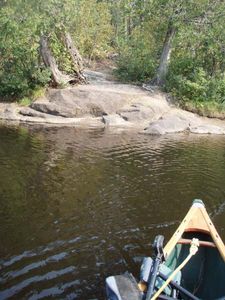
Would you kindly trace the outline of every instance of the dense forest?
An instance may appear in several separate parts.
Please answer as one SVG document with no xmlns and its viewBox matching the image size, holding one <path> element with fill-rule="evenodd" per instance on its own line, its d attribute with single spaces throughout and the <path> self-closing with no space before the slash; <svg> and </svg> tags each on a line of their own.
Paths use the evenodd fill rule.
<svg viewBox="0 0 225 300">
<path fill-rule="evenodd" d="M 39 95 L 46 86 L 53 85 L 63 87 L 69 82 L 74 84 L 78 82 L 86 83 L 82 73 L 83 67 L 81 57 L 85 58 L 86 63 L 113 58 L 117 67 L 115 72 L 120 81 L 142 83 L 159 86 L 170 94 L 183 107 L 203 113 L 209 110 L 225 110 L 225 1 L 219 0 L 83 0 L 0 0 L 0 100 L 15 101 L 27 97 L 31 98 Z M 50 54 L 46 59 L 45 53 Z"/>
</svg>

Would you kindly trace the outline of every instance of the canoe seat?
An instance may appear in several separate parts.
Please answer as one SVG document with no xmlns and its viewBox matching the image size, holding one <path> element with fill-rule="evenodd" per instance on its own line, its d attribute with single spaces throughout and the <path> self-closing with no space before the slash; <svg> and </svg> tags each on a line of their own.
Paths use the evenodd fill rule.
<svg viewBox="0 0 225 300">
<path fill-rule="evenodd" d="M 108 300 L 140 300 L 144 299 L 144 293 L 140 291 L 138 284 L 133 275 L 128 272 L 122 275 L 111 276 L 106 279 L 106 291 Z M 141 268 L 140 281 L 147 283 L 149 275 L 153 261 L 151 257 L 146 257 L 143 261 Z M 165 265 L 163 263 L 160 267 L 160 272 L 164 275 L 168 277 L 173 271 Z M 156 283 L 156 290 L 160 288 L 164 284 L 164 280 L 157 276 Z M 163 293 L 167 296 L 170 296 L 172 293 L 172 288 L 169 286 L 165 288 Z M 176 276 L 174 280 L 178 285 L 181 281 L 181 271 Z"/>
<path fill-rule="evenodd" d="M 126 273 L 122 275 L 111 276 L 106 279 L 106 287 L 107 299 L 110 300 L 142 300 L 143 298 L 143 293 L 139 290 L 138 285 L 133 275 L 127 272 L 128 273 Z"/>
</svg>

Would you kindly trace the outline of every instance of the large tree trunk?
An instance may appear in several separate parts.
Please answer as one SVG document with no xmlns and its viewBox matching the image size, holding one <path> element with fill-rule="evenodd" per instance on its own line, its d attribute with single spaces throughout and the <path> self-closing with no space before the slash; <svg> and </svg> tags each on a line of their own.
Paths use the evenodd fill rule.
<svg viewBox="0 0 225 300">
<path fill-rule="evenodd" d="M 52 74 L 52 78 L 54 85 L 59 86 L 67 84 L 73 82 L 74 79 L 71 77 L 62 73 L 58 68 L 56 61 L 53 55 L 52 54 L 50 49 L 48 45 L 48 37 L 44 35 L 42 35 L 40 39 L 40 53 L 42 58 L 45 65 L 45 66 L 49 68 Z"/>
<path fill-rule="evenodd" d="M 80 55 L 78 50 L 75 46 L 72 40 L 71 36 L 67 31 L 64 36 L 64 39 L 65 45 L 70 55 L 73 65 L 74 75 L 79 83 L 87 83 L 87 81 L 83 73 L 84 68 L 83 63 L 83 61 L 81 55 Z"/>
<path fill-rule="evenodd" d="M 169 62 L 170 62 L 170 57 L 172 50 L 172 45 L 174 37 L 176 33 L 176 30 L 174 26 L 170 23 L 168 27 L 168 28 L 164 42 L 162 53 L 160 58 L 160 62 L 154 82 L 156 85 L 161 86 L 165 83 L 165 79 L 167 74 Z"/>
</svg>

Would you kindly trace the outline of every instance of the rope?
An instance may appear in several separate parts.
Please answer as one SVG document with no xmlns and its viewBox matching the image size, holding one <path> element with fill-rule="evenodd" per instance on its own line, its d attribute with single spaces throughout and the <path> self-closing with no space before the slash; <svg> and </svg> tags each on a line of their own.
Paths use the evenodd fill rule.
<svg viewBox="0 0 225 300">
<path fill-rule="evenodd" d="M 191 258 L 191 257 L 197 253 L 199 245 L 199 240 L 195 238 L 193 238 L 191 244 L 189 251 L 189 255 L 186 258 L 174 271 L 168 278 L 161 287 L 153 296 L 151 299 L 152 300 L 154 300 L 158 298 L 158 297 L 168 285 L 176 275 L 188 262 Z"/>
</svg>

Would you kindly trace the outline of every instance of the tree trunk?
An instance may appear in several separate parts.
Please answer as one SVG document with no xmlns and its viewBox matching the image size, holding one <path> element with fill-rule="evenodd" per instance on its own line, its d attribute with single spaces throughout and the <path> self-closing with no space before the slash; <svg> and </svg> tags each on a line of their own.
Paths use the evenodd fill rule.
<svg viewBox="0 0 225 300">
<path fill-rule="evenodd" d="M 77 79 L 77 82 L 82 83 L 87 83 L 87 81 L 83 73 L 84 68 L 83 63 L 83 61 L 81 55 L 80 55 L 78 50 L 75 46 L 72 40 L 71 36 L 67 31 L 64 35 L 64 39 L 65 45 L 70 55 L 73 65 L 74 75 Z"/>
<path fill-rule="evenodd" d="M 221 65 L 221 69 L 220 67 L 222 74 L 225 74 L 225 60 L 223 59 Z M 225 44 L 222 44 L 221 49 L 222 57 L 225 57 Z"/>
<path fill-rule="evenodd" d="M 59 86 L 74 82 L 74 78 L 64 74 L 59 70 L 55 59 L 51 52 L 51 51 L 48 45 L 48 37 L 44 35 L 42 35 L 40 39 L 40 53 L 42 58 L 45 65 L 45 66 L 49 68 L 52 74 L 52 78 L 54 85 Z"/>
<path fill-rule="evenodd" d="M 168 27 L 163 47 L 162 54 L 161 54 L 159 67 L 157 71 L 156 77 L 154 81 L 155 84 L 159 86 L 162 86 L 165 82 L 166 74 L 167 76 L 168 66 L 170 61 L 170 57 L 172 50 L 172 45 L 174 37 L 176 33 L 176 30 L 174 26 L 170 23 Z"/>
</svg>

